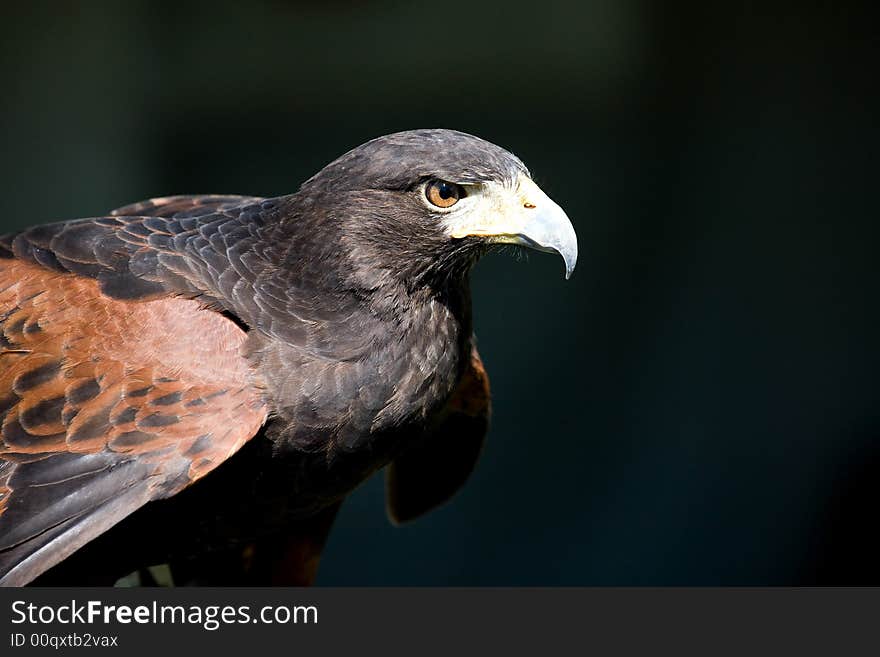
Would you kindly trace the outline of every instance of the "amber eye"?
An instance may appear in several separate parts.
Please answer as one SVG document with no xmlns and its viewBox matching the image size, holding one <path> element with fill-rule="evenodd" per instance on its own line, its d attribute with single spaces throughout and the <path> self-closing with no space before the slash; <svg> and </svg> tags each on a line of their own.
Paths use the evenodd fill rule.
<svg viewBox="0 0 880 657">
<path fill-rule="evenodd" d="M 425 191 L 426 196 L 430 203 L 441 208 L 449 208 L 455 204 L 466 195 L 464 189 L 459 185 L 438 180 L 428 182 Z"/>
</svg>

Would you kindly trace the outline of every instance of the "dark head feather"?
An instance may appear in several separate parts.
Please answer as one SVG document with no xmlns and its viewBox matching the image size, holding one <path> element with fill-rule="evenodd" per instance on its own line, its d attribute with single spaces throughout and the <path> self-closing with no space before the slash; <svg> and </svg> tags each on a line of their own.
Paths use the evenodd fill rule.
<svg viewBox="0 0 880 657">
<path fill-rule="evenodd" d="M 317 174 L 303 184 L 303 190 L 309 193 L 332 190 L 337 192 L 356 190 L 405 190 L 429 178 L 437 178 L 462 184 L 492 181 L 501 182 L 512 181 L 521 173 L 529 174 L 527 168 L 517 157 L 500 147 L 470 134 L 448 129 L 420 129 L 391 134 L 371 140 L 351 150 L 326 166 Z"/>
<path fill-rule="evenodd" d="M 447 129 L 423 129 L 396 133 L 374 139 L 353 149 L 332 162 L 303 184 L 299 192 L 291 198 L 291 220 L 289 227 L 299 244 L 314 243 L 316 238 L 342 246 L 341 258 L 333 258 L 335 266 L 343 268 L 349 281 L 359 287 L 375 289 L 389 283 L 404 283 L 407 288 L 428 286 L 438 288 L 463 282 L 470 268 L 487 247 L 482 241 L 470 238 L 453 240 L 443 232 L 440 213 L 432 213 L 417 191 L 419 185 L 430 178 L 463 184 L 493 181 L 507 185 L 513 184 L 519 175 L 528 172 L 524 164 L 515 156 L 498 146 L 469 134 Z"/>
</svg>

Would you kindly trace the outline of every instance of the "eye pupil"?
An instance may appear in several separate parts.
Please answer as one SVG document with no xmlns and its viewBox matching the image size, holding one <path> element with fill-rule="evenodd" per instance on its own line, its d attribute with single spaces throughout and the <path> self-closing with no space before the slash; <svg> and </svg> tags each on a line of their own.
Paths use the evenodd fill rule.
<svg viewBox="0 0 880 657">
<path fill-rule="evenodd" d="M 429 182 L 425 189 L 425 194 L 429 202 L 434 205 L 441 208 L 449 208 L 466 195 L 464 189 L 459 185 L 439 180 Z"/>
</svg>

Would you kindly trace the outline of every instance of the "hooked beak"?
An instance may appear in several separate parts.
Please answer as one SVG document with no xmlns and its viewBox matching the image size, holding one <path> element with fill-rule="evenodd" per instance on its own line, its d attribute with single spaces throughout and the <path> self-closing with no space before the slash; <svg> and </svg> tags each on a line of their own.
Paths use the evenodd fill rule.
<svg viewBox="0 0 880 657">
<path fill-rule="evenodd" d="M 515 189 L 496 187 L 484 190 L 485 197 L 478 205 L 461 217 L 453 219 L 448 224 L 450 237 L 482 236 L 494 243 L 518 244 L 541 251 L 558 253 L 564 260 L 566 280 L 570 277 L 577 263 L 577 238 L 573 227 L 565 212 L 551 199 L 526 175 L 521 176 Z"/>
</svg>

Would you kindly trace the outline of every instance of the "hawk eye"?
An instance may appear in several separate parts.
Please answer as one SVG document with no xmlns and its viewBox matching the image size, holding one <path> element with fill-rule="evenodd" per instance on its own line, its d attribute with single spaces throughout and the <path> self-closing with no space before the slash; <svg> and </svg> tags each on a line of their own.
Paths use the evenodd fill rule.
<svg viewBox="0 0 880 657">
<path fill-rule="evenodd" d="M 459 185 L 439 180 L 435 180 L 428 183 L 425 189 L 426 197 L 431 204 L 441 208 L 448 208 L 452 206 L 462 198 L 466 196 L 465 190 Z"/>
</svg>

